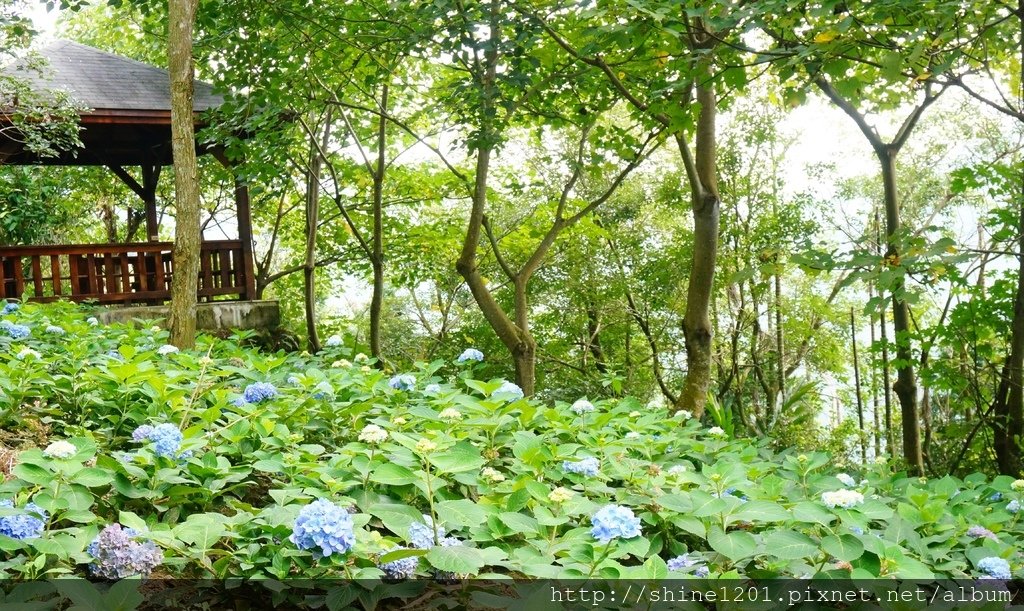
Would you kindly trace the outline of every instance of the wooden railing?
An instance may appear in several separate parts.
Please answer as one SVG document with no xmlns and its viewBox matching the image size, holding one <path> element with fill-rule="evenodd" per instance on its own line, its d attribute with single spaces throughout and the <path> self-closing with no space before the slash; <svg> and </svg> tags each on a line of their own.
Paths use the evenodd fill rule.
<svg viewBox="0 0 1024 611">
<path fill-rule="evenodd" d="M 105 303 L 160 303 L 169 299 L 173 268 L 172 260 L 173 244 L 169 242 L 147 243 L 0 247 L 0 299 L 28 299 L 34 301 L 51 301 L 63 298 L 75 301 L 92 300 Z M 198 291 L 199 301 L 208 301 L 221 296 L 235 296 L 240 299 L 247 299 L 242 246 L 238 239 L 202 242 Z"/>
</svg>

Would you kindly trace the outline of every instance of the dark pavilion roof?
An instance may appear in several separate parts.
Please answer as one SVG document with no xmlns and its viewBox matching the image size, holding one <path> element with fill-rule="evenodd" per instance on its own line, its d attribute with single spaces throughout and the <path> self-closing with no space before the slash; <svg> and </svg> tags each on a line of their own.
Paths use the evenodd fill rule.
<svg viewBox="0 0 1024 611">
<path fill-rule="evenodd" d="M 67 40 L 59 40 L 37 51 L 47 61 L 47 67 L 39 71 L 21 71 L 20 77 L 34 88 L 64 90 L 79 102 L 93 110 L 170 111 L 169 73 L 162 69 Z M 204 111 L 220 105 L 224 98 L 215 94 L 211 85 L 196 80 L 194 87 L 194 107 L 196 111 Z"/>
<path fill-rule="evenodd" d="M 2 70 L 6 74 L 15 75 L 39 93 L 60 89 L 88 109 L 81 116 L 83 148 L 51 159 L 39 159 L 12 142 L 0 140 L 0 163 L 67 165 L 136 165 L 143 163 L 170 165 L 170 78 L 166 70 L 67 40 L 59 40 L 37 51 L 47 64 L 40 70 L 26 69 L 24 64 L 15 64 Z M 194 108 L 197 114 L 220 105 L 224 101 L 207 82 L 194 81 Z M 203 124 L 197 115 L 196 125 Z"/>
</svg>

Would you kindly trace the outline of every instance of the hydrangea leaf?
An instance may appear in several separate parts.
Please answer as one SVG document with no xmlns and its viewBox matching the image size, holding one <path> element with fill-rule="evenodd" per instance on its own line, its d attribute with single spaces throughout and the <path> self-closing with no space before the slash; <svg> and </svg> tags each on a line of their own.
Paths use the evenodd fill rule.
<svg viewBox="0 0 1024 611">
<path fill-rule="evenodd" d="M 757 542 L 751 534 L 741 531 L 726 533 L 716 526 L 711 528 L 708 535 L 708 543 L 715 550 L 728 558 L 735 563 L 751 556 L 757 548 Z"/>
<path fill-rule="evenodd" d="M 848 534 L 844 534 L 839 536 L 829 535 L 822 539 L 822 549 L 838 560 L 841 561 L 851 561 L 860 557 L 864 552 L 864 546 L 859 539 L 852 535 Z"/>
<path fill-rule="evenodd" d="M 818 552 L 818 546 L 808 535 L 792 530 L 778 530 L 767 534 L 764 539 L 765 546 L 774 557 L 785 560 L 795 560 L 809 557 Z"/>
<path fill-rule="evenodd" d="M 453 546 L 451 547 L 435 547 L 428 551 L 425 557 L 432 566 L 442 571 L 463 575 L 468 574 L 474 574 L 485 565 L 485 558 L 474 548 L 463 546 Z"/>
</svg>

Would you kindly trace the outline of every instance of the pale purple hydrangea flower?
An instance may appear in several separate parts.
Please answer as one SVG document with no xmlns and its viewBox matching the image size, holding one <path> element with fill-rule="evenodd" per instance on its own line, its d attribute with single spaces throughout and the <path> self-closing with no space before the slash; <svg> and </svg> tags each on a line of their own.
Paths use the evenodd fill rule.
<svg viewBox="0 0 1024 611">
<path fill-rule="evenodd" d="M 0 534 L 5 535 L 11 538 L 21 540 L 37 538 L 41 536 L 45 528 L 45 523 L 49 517 L 47 512 L 34 503 L 28 503 L 17 515 L 0 516 Z M 0 508 L 14 509 L 14 503 L 10 500 L 0 500 Z"/>
<path fill-rule="evenodd" d="M 590 477 L 594 477 L 598 475 L 600 465 L 597 459 L 593 457 L 587 457 L 577 462 L 567 461 L 563 461 L 562 466 L 564 472 L 584 475 Z"/>
<path fill-rule="evenodd" d="M 137 541 L 138 534 L 134 529 L 124 528 L 119 524 L 113 524 L 103 529 L 86 550 L 95 559 L 89 568 L 92 575 L 105 579 L 121 579 L 133 576 L 146 576 L 163 561 L 163 554 L 152 541 Z"/>
</svg>

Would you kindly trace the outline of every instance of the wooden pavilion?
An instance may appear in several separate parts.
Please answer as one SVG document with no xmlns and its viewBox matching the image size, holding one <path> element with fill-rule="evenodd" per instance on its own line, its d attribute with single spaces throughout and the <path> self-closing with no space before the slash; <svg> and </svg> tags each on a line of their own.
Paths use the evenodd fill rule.
<svg viewBox="0 0 1024 611">
<path fill-rule="evenodd" d="M 169 74 L 165 70 L 69 41 L 58 41 L 38 51 L 49 63 L 43 71 L 28 70 L 16 65 L 7 69 L 39 91 L 62 90 L 89 109 L 80 114 L 81 147 L 53 157 L 37 157 L 15 139 L 0 136 L 0 164 L 105 166 L 141 198 L 145 206 L 146 242 L 118 244 L 34 245 L 0 247 L 0 299 L 97 301 L 102 303 L 157 304 L 170 300 L 173 242 L 160 242 L 156 191 L 162 167 L 173 164 L 171 151 Z M 198 296 L 201 301 L 232 298 L 243 301 L 256 299 L 248 186 L 236 179 L 235 188 L 238 240 L 202 241 Z M 208 84 L 196 81 L 194 100 L 196 129 L 204 127 L 202 113 L 223 103 Z M 230 168 L 222 148 L 197 143 L 197 154 L 211 154 Z M 134 177 L 131 168 L 137 166 L 139 178 Z"/>
</svg>

